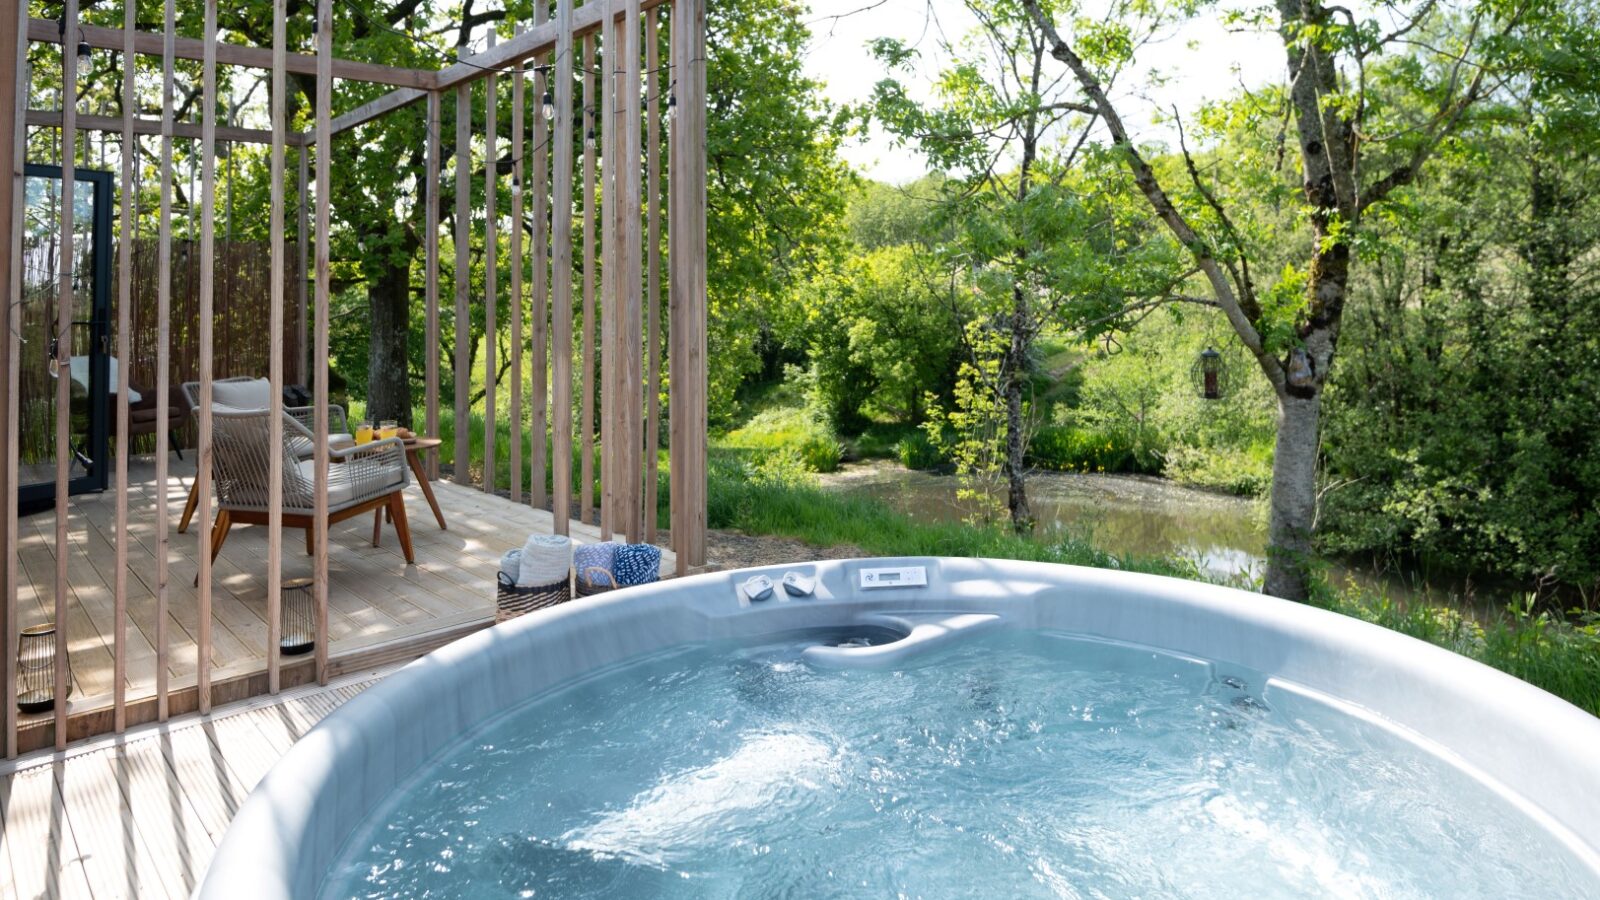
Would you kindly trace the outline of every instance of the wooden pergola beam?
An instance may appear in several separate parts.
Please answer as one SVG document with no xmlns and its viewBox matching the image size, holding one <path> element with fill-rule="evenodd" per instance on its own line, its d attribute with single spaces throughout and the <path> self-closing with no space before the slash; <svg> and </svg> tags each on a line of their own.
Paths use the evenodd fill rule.
<svg viewBox="0 0 1600 900">
<path fill-rule="evenodd" d="M 272 144 L 272 132 L 267 130 L 216 125 L 215 132 L 216 140 L 244 143 Z M 123 119 L 119 117 L 81 114 L 74 116 L 76 130 L 120 133 L 123 127 Z M 60 128 L 62 123 L 62 111 L 31 109 L 26 111 L 26 124 L 32 127 Z M 154 136 L 162 134 L 162 123 L 160 119 L 134 117 L 130 120 L 133 134 Z M 203 138 L 203 126 L 191 123 L 173 122 L 172 136 L 196 139 Z M 292 132 L 285 135 L 285 143 L 292 146 L 306 146 L 311 142 L 309 133 Z"/>
<path fill-rule="evenodd" d="M 332 62 L 332 74 L 335 79 L 381 84 L 404 88 L 432 89 L 439 74 L 434 71 L 404 68 L 335 58 Z M 222 65 L 271 70 L 273 65 L 273 50 L 265 48 L 218 42 L 215 46 L 217 64 Z M 121 50 L 124 42 L 123 29 L 81 25 L 82 42 L 96 49 Z M 28 37 L 31 42 L 59 44 L 62 39 L 59 22 L 51 19 L 31 18 L 29 22 Z M 176 36 L 173 49 L 176 58 L 200 61 L 204 59 L 205 41 Z M 285 70 L 296 74 L 317 75 L 317 59 L 316 55 L 285 53 Z M 135 36 L 135 50 L 137 54 L 158 57 L 163 54 L 163 37 L 159 33 L 139 32 Z"/>
<path fill-rule="evenodd" d="M 421 89 L 404 88 L 385 95 L 331 119 L 330 131 L 335 134 L 354 128 L 430 96 L 430 91 Z"/>
</svg>

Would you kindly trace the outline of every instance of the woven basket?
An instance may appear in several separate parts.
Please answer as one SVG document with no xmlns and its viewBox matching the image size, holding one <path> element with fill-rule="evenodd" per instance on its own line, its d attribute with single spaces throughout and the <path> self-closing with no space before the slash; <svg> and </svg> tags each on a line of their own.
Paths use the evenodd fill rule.
<svg viewBox="0 0 1600 900">
<path fill-rule="evenodd" d="M 499 623 L 543 608 L 568 601 L 572 597 L 570 579 L 543 585 L 522 587 L 517 585 L 502 571 L 497 576 L 497 601 L 495 622 Z"/>
<path fill-rule="evenodd" d="M 589 596 L 616 590 L 619 586 L 611 572 L 603 568 L 597 567 L 588 567 L 576 577 L 577 596 Z"/>
</svg>

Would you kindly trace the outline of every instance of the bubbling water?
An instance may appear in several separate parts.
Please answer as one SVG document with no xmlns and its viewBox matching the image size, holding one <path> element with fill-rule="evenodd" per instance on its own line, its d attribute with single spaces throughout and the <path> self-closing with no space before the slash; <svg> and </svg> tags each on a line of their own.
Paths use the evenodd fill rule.
<svg viewBox="0 0 1600 900">
<path fill-rule="evenodd" d="M 809 668 L 798 655 L 810 638 L 755 646 L 705 645 L 650 657 L 574 683 L 489 722 L 411 780 L 352 838 L 326 884 L 323 897 L 948 897 L 1591 896 L 1600 891 L 1596 874 L 1510 802 L 1410 741 L 1299 694 L 1264 688 L 1261 677 L 1152 651 L 1037 632 L 999 632 L 973 637 L 901 671 L 825 671 Z"/>
</svg>

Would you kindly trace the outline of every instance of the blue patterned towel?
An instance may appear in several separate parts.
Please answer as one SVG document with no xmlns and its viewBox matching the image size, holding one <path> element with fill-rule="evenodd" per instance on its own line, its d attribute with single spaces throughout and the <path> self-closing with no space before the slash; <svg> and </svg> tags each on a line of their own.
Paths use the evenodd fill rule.
<svg viewBox="0 0 1600 900">
<path fill-rule="evenodd" d="M 614 573 L 619 586 L 641 585 L 654 582 L 659 579 L 659 570 L 662 552 L 659 548 L 648 544 L 631 544 L 618 547 L 615 552 L 615 564 Z"/>
<path fill-rule="evenodd" d="M 614 571 L 615 558 L 620 546 L 615 540 L 595 543 L 579 545 L 574 549 L 573 565 L 578 574 L 579 579 L 591 584 L 598 583 L 605 583 L 605 579 L 590 579 L 589 574 L 590 569 L 598 568 L 609 573 Z"/>
</svg>

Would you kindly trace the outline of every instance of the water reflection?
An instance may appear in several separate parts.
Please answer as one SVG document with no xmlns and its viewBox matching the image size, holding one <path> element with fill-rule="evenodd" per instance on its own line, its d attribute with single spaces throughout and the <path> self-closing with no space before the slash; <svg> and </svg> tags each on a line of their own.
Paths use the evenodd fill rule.
<svg viewBox="0 0 1600 900">
<path fill-rule="evenodd" d="M 1264 568 L 1266 548 L 1266 513 L 1262 502 L 1190 488 L 1158 478 L 1144 476 L 1037 472 L 1028 477 L 1029 500 L 1041 535 L 1070 534 L 1114 555 L 1178 557 L 1190 560 L 1212 579 L 1247 587 L 1258 582 Z M 971 505 L 957 501 L 959 482 L 955 477 L 907 470 L 886 462 L 855 464 L 823 479 L 826 486 L 844 493 L 878 500 L 923 521 L 963 521 L 974 511 Z M 1452 573 L 1425 573 L 1399 563 L 1365 565 L 1335 562 L 1329 565 L 1328 576 L 1339 585 L 1351 581 L 1402 602 L 1414 600 L 1487 609 L 1506 594 L 1502 588 L 1478 597 L 1471 584 Z"/>
</svg>

